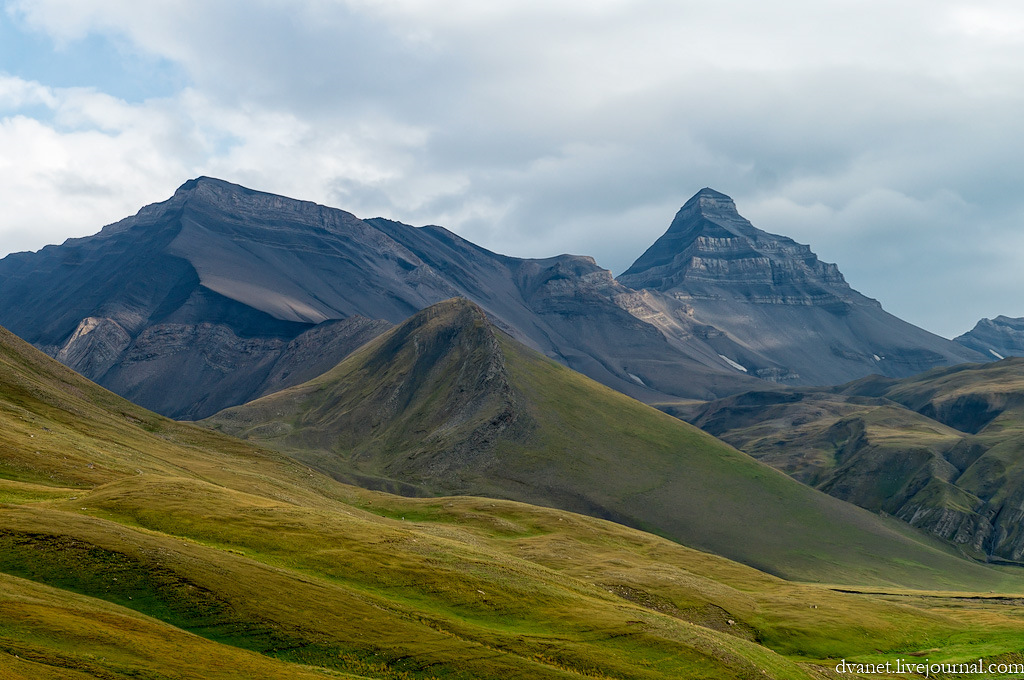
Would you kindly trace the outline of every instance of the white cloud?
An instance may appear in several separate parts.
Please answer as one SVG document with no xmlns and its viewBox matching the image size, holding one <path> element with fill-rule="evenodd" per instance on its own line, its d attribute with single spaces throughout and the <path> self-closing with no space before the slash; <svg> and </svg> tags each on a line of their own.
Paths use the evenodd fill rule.
<svg viewBox="0 0 1024 680">
<path fill-rule="evenodd" d="M 837 260 L 852 282 L 918 323 L 947 333 L 974 322 L 980 299 L 1002 306 L 1001 313 L 1024 315 L 1008 286 L 1021 243 L 1011 237 L 1024 210 L 1019 188 L 1024 178 L 1024 14 L 1014 2 L 945 0 L 788 0 L 777 2 L 664 3 L 657 0 L 498 0 L 483 3 L 464 0 L 175 0 L 9 0 L 6 12 L 22 25 L 66 44 L 99 35 L 182 68 L 191 83 L 173 97 L 130 104 L 98 91 L 63 89 L 0 73 L 0 198 L 7 214 L 0 224 L 0 251 L 90 231 L 166 196 L 187 177 L 207 174 L 372 215 L 447 226 L 491 249 L 522 255 L 587 252 L 619 272 L 664 230 L 677 207 L 703 185 L 730 193 L 756 225 L 808 242 L 826 259 Z M 956 298 L 967 291 L 954 310 L 931 302 Z"/>
</svg>

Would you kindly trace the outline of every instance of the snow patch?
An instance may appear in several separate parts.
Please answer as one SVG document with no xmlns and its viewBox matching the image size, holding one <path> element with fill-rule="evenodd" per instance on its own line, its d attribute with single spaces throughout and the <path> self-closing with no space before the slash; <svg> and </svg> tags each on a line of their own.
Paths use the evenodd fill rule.
<svg viewBox="0 0 1024 680">
<path fill-rule="evenodd" d="M 721 358 L 734 368 L 743 372 L 748 372 L 747 368 L 723 355 L 719 354 L 720 358 Z"/>
<path fill-rule="evenodd" d="M 646 385 L 642 379 L 636 375 L 631 373 L 627 374 L 638 383 L 641 385 L 646 387 Z"/>
<path fill-rule="evenodd" d="M 989 352 L 998 359 L 1001 360 L 1005 359 L 1005 357 L 995 351 L 996 350 L 989 348 Z"/>
</svg>

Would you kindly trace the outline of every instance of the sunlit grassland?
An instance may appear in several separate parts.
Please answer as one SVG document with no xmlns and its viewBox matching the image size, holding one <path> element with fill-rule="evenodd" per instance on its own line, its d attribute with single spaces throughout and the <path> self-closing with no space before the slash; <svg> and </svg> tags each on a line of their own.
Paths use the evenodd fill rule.
<svg viewBox="0 0 1024 680">
<path fill-rule="evenodd" d="M 0 351 L 0 601 L 0 678 L 142 677 L 247 678 L 365 677 L 370 678 L 816 678 L 838 659 L 879 659 L 930 649 L 932 659 L 1015 653 L 1024 648 L 1024 620 L 1001 600 L 928 597 L 920 593 L 889 595 L 844 593 L 825 586 L 789 582 L 739 563 L 604 520 L 517 502 L 473 497 L 405 498 L 343 485 L 279 454 L 204 429 L 163 419 L 116 398 L 4 335 Z M 658 441 L 661 430 L 645 433 L 647 412 L 625 413 L 632 436 Z M 548 387 L 550 399 L 561 400 L 572 387 Z M 723 446 L 722 466 L 738 454 Z M 566 441 L 553 436 L 547 445 L 562 448 Z"/>
</svg>

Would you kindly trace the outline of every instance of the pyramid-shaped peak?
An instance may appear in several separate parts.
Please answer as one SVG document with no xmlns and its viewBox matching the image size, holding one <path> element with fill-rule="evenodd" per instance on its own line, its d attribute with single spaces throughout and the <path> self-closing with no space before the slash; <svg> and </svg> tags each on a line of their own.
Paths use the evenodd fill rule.
<svg viewBox="0 0 1024 680">
<path fill-rule="evenodd" d="M 808 246 L 799 244 L 789 238 L 761 231 L 739 214 L 732 198 L 711 188 L 704 188 L 691 197 L 678 212 L 666 232 L 618 278 L 619 282 L 632 288 L 683 291 L 687 294 L 736 299 L 787 300 L 787 304 L 810 304 L 848 295 L 848 287 L 835 265 L 820 262 Z"/>
<path fill-rule="evenodd" d="M 730 196 L 710 188 L 705 187 L 698 192 L 685 203 L 680 212 L 689 214 L 694 212 L 698 212 L 706 216 L 727 216 L 737 218 L 739 217 L 735 203 Z"/>
<path fill-rule="evenodd" d="M 709 187 L 705 187 L 696 193 L 690 200 L 691 201 L 702 199 L 723 200 L 733 204 L 733 199 L 729 196 L 723 193 Z"/>
</svg>

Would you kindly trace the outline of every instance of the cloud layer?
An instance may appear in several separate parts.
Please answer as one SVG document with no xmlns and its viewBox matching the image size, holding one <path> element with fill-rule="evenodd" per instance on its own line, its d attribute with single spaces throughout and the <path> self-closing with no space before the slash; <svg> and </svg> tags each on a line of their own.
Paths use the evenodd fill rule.
<svg viewBox="0 0 1024 680">
<path fill-rule="evenodd" d="M 854 286 L 910 321 L 947 335 L 965 331 L 981 316 L 1024 315 L 1016 292 L 1024 281 L 1024 195 L 1019 189 L 1024 179 L 1024 10 L 1015 2 L 892 1 L 664 2 L 652 0 L 496 0 L 484 3 L 455 0 L 225 0 L 215 3 L 180 0 L 9 0 L 0 22 L 49 46 L 34 59 L 58 59 L 99 40 L 135 70 L 151 67 L 164 92 L 124 86 L 114 97 L 107 73 L 60 86 L 0 62 L 0 254 L 86 234 L 171 194 L 181 182 L 200 173 L 343 208 L 362 216 L 383 215 L 415 224 L 439 223 L 484 246 L 509 254 L 540 257 L 565 252 L 593 254 L 603 266 L 620 273 L 666 228 L 678 206 L 704 185 L 730 194 L 755 225 L 809 244 L 824 260 L 836 261 Z"/>
</svg>

